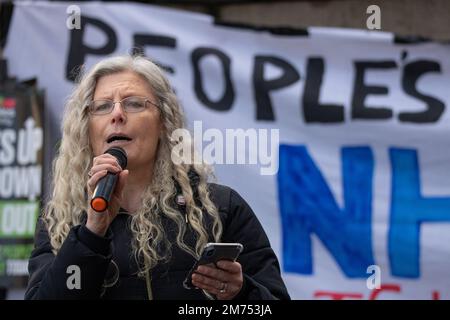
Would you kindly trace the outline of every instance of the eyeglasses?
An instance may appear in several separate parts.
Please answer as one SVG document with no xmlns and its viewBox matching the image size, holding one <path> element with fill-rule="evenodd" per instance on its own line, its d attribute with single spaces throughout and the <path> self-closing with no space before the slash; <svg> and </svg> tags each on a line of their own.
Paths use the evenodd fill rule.
<svg viewBox="0 0 450 320">
<path fill-rule="evenodd" d="M 147 102 L 156 107 L 159 108 L 159 106 L 151 101 L 145 97 L 131 96 L 120 101 L 104 100 L 94 100 L 90 102 L 88 106 L 90 114 L 95 115 L 103 115 L 111 113 L 116 103 L 120 103 L 125 112 L 130 113 L 137 113 L 143 111 L 147 106 Z"/>
</svg>

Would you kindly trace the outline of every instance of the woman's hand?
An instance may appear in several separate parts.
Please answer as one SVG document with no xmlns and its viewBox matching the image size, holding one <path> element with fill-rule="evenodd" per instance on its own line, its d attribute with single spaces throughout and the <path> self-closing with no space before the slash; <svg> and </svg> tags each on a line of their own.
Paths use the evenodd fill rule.
<svg viewBox="0 0 450 320">
<path fill-rule="evenodd" d="M 122 170 L 115 157 L 106 153 L 94 158 L 93 161 L 93 165 L 89 172 L 90 179 L 88 181 L 89 205 L 88 207 L 86 227 L 91 231 L 101 236 L 104 236 L 109 226 L 118 213 L 122 199 L 122 192 L 128 176 L 128 170 Z M 108 171 L 110 172 L 119 174 L 119 178 L 107 210 L 103 212 L 97 212 L 90 207 L 90 201 L 96 186 L 99 180 L 106 175 Z"/>
<path fill-rule="evenodd" d="M 224 260 L 220 260 L 217 264 L 218 269 L 212 266 L 202 265 L 198 267 L 192 277 L 192 281 L 193 285 L 214 295 L 220 300 L 231 300 L 239 293 L 243 285 L 243 281 L 242 268 L 240 264 L 241 263 Z"/>
</svg>

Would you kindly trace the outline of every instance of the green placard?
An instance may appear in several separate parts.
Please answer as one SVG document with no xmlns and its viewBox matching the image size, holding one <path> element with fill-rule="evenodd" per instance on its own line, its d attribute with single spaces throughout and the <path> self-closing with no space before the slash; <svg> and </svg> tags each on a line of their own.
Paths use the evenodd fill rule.
<svg viewBox="0 0 450 320">
<path fill-rule="evenodd" d="M 17 200 L 8 200 L 4 201 L 0 201 L 0 238 L 32 238 L 34 234 L 36 222 L 39 211 L 39 202 L 35 201 Z"/>
<path fill-rule="evenodd" d="M 17 83 L 9 80 L 4 83 L 0 83 L 0 287 L 23 287 L 28 274 L 27 265 L 32 250 L 36 223 L 40 209 L 42 190 L 44 133 L 43 122 L 43 93 L 36 89 L 36 85 L 31 82 L 27 83 Z"/>
<path fill-rule="evenodd" d="M 9 245 L 0 245 L 0 276 L 8 276 L 25 275 L 27 274 L 26 269 L 27 265 L 27 261 L 34 247 L 34 244 L 11 244 Z"/>
</svg>

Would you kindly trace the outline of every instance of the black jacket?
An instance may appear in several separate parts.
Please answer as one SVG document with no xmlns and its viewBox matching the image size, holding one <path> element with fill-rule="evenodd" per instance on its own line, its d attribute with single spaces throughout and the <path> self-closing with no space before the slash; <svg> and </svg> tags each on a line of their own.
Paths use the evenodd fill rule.
<svg viewBox="0 0 450 320">
<path fill-rule="evenodd" d="M 128 222 L 132 216 L 120 212 L 111 224 L 105 237 L 100 237 L 89 231 L 83 223 L 72 228 L 57 255 L 53 254 L 45 224 L 39 219 L 36 232 L 35 248 L 31 255 L 28 268 L 30 276 L 24 299 L 148 299 L 147 288 L 145 279 L 137 277 L 137 265 L 131 249 L 131 232 Z M 290 299 L 288 293 L 281 277 L 279 264 L 262 227 L 249 205 L 233 190 L 227 187 L 215 184 L 209 184 L 211 199 L 218 208 L 223 225 L 222 242 L 240 242 L 245 247 L 238 260 L 242 266 L 244 277 L 244 287 L 235 299 Z M 184 288 L 182 283 L 195 261 L 193 257 L 173 244 L 171 259 L 167 262 L 158 264 L 151 272 L 151 290 L 154 299 L 207 299 L 201 290 Z M 77 265 L 80 269 L 81 288 L 68 289 L 67 282 L 73 271 L 68 270 L 69 265 Z M 108 270 L 112 267 L 112 259 L 120 271 L 120 276 L 115 286 L 104 288 L 104 279 L 111 277 Z M 162 223 L 168 235 L 174 237 L 174 232 L 169 231 L 176 226 L 171 220 L 167 219 Z M 195 239 L 189 232 L 185 241 L 191 245 Z M 172 243 L 176 243 L 174 238 L 169 238 Z"/>
</svg>

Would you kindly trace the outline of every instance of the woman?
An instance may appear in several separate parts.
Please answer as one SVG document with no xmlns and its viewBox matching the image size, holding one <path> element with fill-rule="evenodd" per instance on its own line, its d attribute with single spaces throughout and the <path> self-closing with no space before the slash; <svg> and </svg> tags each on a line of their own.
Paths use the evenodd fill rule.
<svg viewBox="0 0 450 320">
<path fill-rule="evenodd" d="M 172 160 L 171 152 L 177 144 L 190 142 L 171 139 L 173 131 L 183 127 L 183 116 L 175 95 L 163 73 L 155 64 L 144 57 L 111 57 L 98 63 L 80 81 L 67 104 L 63 122 L 63 135 L 59 153 L 54 161 L 53 194 L 38 222 L 34 251 L 29 262 L 30 279 L 25 299 L 207 299 L 288 299 L 289 295 L 281 278 L 278 261 L 260 224 L 249 206 L 235 191 L 227 187 L 207 182 L 210 174 L 206 165 L 191 165 Z M 238 242 L 243 244 L 244 250 L 236 262 L 221 260 L 216 266 L 201 266 L 192 276 L 192 284 L 201 290 L 191 290 L 183 288 L 183 281 L 207 242 Z M 98 213 L 89 206 L 90 199 L 97 183 L 108 172 L 117 173 L 118 181 L 110 205 L 105 212 Z M 128 160 L 127 170 L 123 170 L 113 156 L 104 152 L 111 147 L 120 147 L 125 150 Z"/>
</svg>

